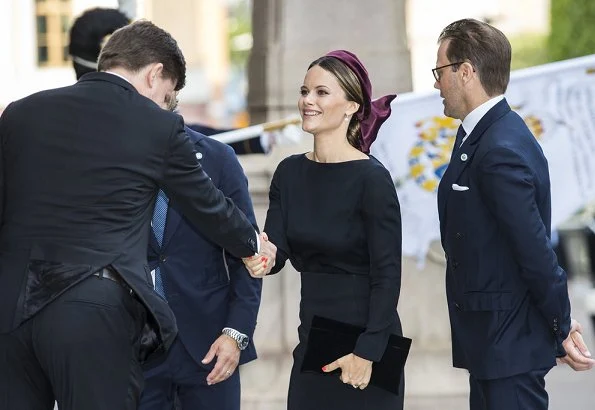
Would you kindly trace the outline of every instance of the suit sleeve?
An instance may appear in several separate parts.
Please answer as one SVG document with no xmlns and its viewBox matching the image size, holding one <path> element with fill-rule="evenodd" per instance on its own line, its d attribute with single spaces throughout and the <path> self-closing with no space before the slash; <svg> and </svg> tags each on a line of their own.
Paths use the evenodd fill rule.
<svg viewBox="0 0 595 410">
<path fill-rule="evenodd" d="M 2 227 L 3 223 L 4 197 L 5 199 L 5 182 L 4 145 L 6 130 L 6 112 L 3 112 L 0 118 L 0 228 Z"/>
<path fill-rule="evenodd" d="M 507 148 L 500 147 L 491 150 L 479 161 L 479 184 L 483 201 L 495 217 L 505 233 L 516 260 L 520 267 L 522 280 L 527 287 L 534 302 L 552 328 L 557 341 L 559 356 L 566 355 L 561 345 L 568 335 L 570 327 L 570 304 L 568 294 L 566 273 L 558 264 L 536 201 L 536 190 L 534 173 L 522 156 Z"/>
<path fill-rule="evenodd" d="M 257 234 L 249 219 L 227 198 L 216 188 L 197 160 L 193 145 L 183 129 L 183 122 L 180 117 L 175 124 L 170 137 L 168 149 L 163 167 L 161 186 L 165 192 L 179 207 L 183 213 L 205 236 L 237 257 L 248 257 L 257 252 Z"/>
<path fill-rule="evenodd" d="M 366 233 L 370 263 L 370 295 L 368 319 L 365 332 L 360 335 L 353 353 L 363 358 L 373 361 L 379 361 L 384 353 L 387 343 L 395 322 L 397 304 L 400 292 L 401 276 L 401 224 L 400 207 L 394 185 L 388 171 L 383 168 L 375 168 L 374 172 L 370 174 L 366 181 L 363 200 L 363 216 Z"/>
<path fill-rule="evenodd" d="M 4 219 L 3 216 L 5 196 L 5 154 L 6 156 L 5 147 L 5 143 L 8 136 L 8 121 L 9 111 L 13 104 L 9 104 L 5 109 L 0 116 L 0 228 L 2 227 Z"/>
<path fill-rule="evenodd" d="M 255 328 L 261 298 L 262 280 L 251 277 L 240 259 L 226 255 L 226 262 L 229 270 L 230 280 L 230 303 L 225 326 L 235 329 L 247 335 L 252 339 Z M 257 226 L 252 203 L 249 193 L 247 179 L 236 156 L 230 147 L 224 146 L 225 149 L 221 158 L 223 163 L 219 187 L 224 194 L 232 200 L 244 213 L 255 227 Z"/>
<path fill-rule="evenodd" d="M 283 268 L 290 255 L 289 247 L 287 243 L 285 213 L 283 207 L 283 202 L 281 192 L 281 185 L 284 179 L 282 170 L 284 162 L 281 162 L 274 173 L 270 187 L 269 194 L 269 206 L 266 219 L 264 231 L 267 235 L 269 239 L 277 248 L 277 252 L 275 264 L 269 275 L 277 273 Z"/>
</svg>

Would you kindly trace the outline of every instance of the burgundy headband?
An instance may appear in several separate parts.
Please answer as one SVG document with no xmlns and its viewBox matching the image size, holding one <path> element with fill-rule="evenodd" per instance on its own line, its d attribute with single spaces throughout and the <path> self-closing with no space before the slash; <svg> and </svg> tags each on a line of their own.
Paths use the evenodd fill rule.
<svg viewBox="0 0 595 410">
<path fill-rule="evenodd" d="M 364 100 L 364 104 L 359 107 L 356 116 L 360 122 L 361 135 L 360 138 L 360 147 L 363 153 L 369 154 L 371 143 L 376 139 L 378 130 L 382 124 L 389 116 L 391 112 L 390 103 L 397 96 L 394 94 L 386 95 L 376 100 L 372 101 L 372 86 L 366 69 L 358 58 L 351 52 L 344 50 L 334 50 L 325 55 L 336 58 L 346 65 L 356 76 L 359 80 L 362 89 Z"/>
</svg>

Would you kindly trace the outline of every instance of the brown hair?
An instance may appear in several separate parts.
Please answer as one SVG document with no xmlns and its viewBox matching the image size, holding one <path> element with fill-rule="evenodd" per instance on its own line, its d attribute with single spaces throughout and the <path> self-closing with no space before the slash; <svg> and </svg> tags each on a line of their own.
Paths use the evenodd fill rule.
<svg viewBox="0 0 595 410">
<path fill-rule="evenodd" d="M 136 72 L 150 64 L 157 63 L 163 63 L 163 77 L 176 82 L 176 92 L 185 86 L 186 66 L 184 57 L 174 38 L 167 32 L 149 21 L 141 20 L 128 25 L 115 31 L 101 51 L 98 62 L 98 71 L 105 71 L 117 67 L 122 67 L 130 71 Z"/>
<path fill-rule="evenodd" d="M 314 61 L 309 65 L 308 70 L 314 66 L 319 66 L 326 71 L 332 74 L 337 80 L 340 86 L 344 92 L 347 100 L 355 102 L 359 104 L 362 109 L 364 105 L 364 97 L 361 85 L 358 78 L 349 67 L 335 57 L 323 56 Z M 361 136 L 360 123 L 355 113 L 351 118 L 350 122 L 348 126 L 347 137 L 348 142 L 354 147 L 361 151 Z"/>
<path fill-rule="evenodd" d="M 477 72 L 481 83 L 486 93 L 491 97 L 505 92 L 510 79 L 511 47 L 510 43 L 502 32 L 489 24 L 472 19 L 462 19 L 449 24 L 441 33 L 438 40 L 439 43 L 445 40 L 449 40 L 446 56 L 450 62 L 469 62 Z M 453 67 L 454 71 L 458 67 Z"/>
</svg>

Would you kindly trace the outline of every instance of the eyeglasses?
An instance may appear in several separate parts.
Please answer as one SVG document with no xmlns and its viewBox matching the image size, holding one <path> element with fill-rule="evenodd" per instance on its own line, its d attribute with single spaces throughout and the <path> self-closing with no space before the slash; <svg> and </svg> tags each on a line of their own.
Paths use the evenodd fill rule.
<svg viewBox="0 0 595 410">
<path fill-rule="evenodd" d="M 459 65 L 464 63 L 462 60 L 461 62 L 457 62 L 445 65 L 432 69 L 432 72 L 436 82 L 440 82 L 440 70 L 448 67 L 453 66 Z"/>
</svg>

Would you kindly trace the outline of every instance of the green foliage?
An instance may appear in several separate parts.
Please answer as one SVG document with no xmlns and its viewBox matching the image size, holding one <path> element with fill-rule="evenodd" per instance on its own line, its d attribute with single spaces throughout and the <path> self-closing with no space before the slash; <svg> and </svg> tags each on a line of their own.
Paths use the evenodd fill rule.
<svg viewBox="0 0 595 410">
<path fill-rule="evenodd" d="M 511 69 L 514 70 L 539 65 L 547 63 L 552 61 L 548 51 L 548 34 L 528 33 L 524 33 L 510 38 L 512 49 L 512 54 Z"/>
<path fill-rule="evenodd" d="M 252 39 L 251 12 L 250 1 L 242 0 L 244 1 L 238 1 L 231 5 L 229 9 L 229 29 L 228 38 L 231 63 L 237 66 L 245 66 L 250 52 Z"/>
<path fill-rule="evenodd" d="M 551 0 L 551 32 L 549 38 L 549 52 L 551 57 L 554 61 L 572 58 L 591 54 L 595 53 L 595 0 Z"/>
</svg>

